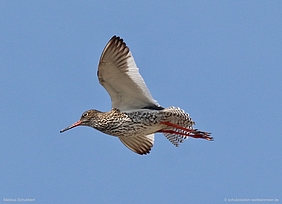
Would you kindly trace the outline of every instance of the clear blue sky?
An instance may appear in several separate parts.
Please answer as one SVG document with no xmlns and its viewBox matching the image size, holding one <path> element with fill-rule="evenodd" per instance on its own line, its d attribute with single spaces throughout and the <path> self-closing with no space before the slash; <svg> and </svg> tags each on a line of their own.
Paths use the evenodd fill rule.
<svg viewBox="0 0 282 204">
<path fill-rule="evenodd" d="M 0 2 L 0 132 L 0 202 L 5 198 L 35 198 L 36 203 L 192 203 L 224 203 L 224 199 L 241 198 L 282 199 L 281 122 L 282 106 L 282 1 L 115 1 L 11 1 L 5 0 Z M 196 122 L 196 128 L 211 132 L 216 140 L 212 142 L 194 139 L 188 139 L 176 149 L 162 134 L 157 134 L 152 152 L 146 156 L 137 155 L 126 148 L 117 138 L 109 136 L 87 127 L 79 127 L 62 134 L 58 131 L 78 120 L 84 111 L 93 108 L 103 111 L 110 111 L 111 103 L 108 94 L 98 82 L 96 75 L 98 60 L 105 45 L 113 35 L 120 35 L 129 46 L 142 75 L 154 98 L 164 107 L 178 106 L 186 110 Z"/>
</svg>

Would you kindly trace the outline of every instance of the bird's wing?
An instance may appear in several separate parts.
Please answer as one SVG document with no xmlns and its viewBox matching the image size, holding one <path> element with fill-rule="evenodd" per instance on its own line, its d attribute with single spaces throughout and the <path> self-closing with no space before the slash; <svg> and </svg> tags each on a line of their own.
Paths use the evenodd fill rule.
<svg viewBox="0 0 282 204">
<path fill-rule="evenodd" d="M 129 110 L 139 109 L 143 108 L 162 109 L 158 104 L 152 97 L 142 77 L 139 72 L 132 55 L 129 49 L 120 37 L 113 36 L 105 47 L 101 55 L 97 73 L 100 84 L 104 86 L 111 98 L 112 102 L 112 108 L 116 108 L 122 111 Z"/>
<path fill-rule="evenodd" d="M 154 134 L 149 134 L 151 135 L 141 136 L 123 137 L 119 137 L 120 141 L 127 147 L 131 150 L 141 155 L 149 153 L 154 143 Z"/>
</svg>

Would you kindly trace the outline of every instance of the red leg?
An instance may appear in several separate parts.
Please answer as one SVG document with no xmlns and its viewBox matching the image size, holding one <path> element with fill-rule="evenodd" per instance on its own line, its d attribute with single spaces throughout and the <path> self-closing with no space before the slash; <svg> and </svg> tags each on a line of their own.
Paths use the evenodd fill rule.
<svg viewBox="0 0 282 204">
<path fill-rule="evenodd" d="M 172 134 L 176 134 L 184 136 L 187 136 L 195 138 L 199 138 L 209 140 L 213 140 L 213 137 L 210 136 L 210 133 L 206 132 L 204 132 L 192 129 L 185 128 L 175 124 L 168 122 L 161 122 L 161 123 L 171 127 L 173 127 L 177 129 L 183 130 L 185 132 L 179 132 L 172 130 L 160 130 L 159 132 L 169 133 Z"/>
</svg>

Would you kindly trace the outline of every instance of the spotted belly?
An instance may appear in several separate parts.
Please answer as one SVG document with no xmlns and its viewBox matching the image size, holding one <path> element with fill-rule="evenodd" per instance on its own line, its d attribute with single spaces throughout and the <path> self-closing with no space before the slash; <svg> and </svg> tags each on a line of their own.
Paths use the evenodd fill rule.
<svg viewBox="0 0 282 204">
<path fill-rule="evenodd" d="M 187 113 L 182 110 L 174 107 L 170 107 L 163 110 L 149 110 L 144 109 L 132 111 L 124 112 L 115 112 L 120 116 L 115 118 L 115 120 L 110 122 L 107 119 L 104 124 L 100 124 L 98 129 L 102 132 L 110 135 L 119 137 L 123 136 L 127 137 L 131 136 L 144 135 L 148 135 L 159 131 L 163 129 L 168 127 L 161 122 L 171 122 L 175 124 L 180 125 L 184 127 L 192 127 L 193 122 Z"/>
</svg>

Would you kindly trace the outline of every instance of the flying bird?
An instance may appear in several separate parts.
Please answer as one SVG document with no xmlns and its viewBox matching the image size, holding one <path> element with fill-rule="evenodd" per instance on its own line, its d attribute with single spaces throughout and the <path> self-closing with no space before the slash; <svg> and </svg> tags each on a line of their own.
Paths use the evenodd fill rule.
<svg viewBox="0 0 282 204">
<path fill-rule="evenodd" d="M 143 79 L 140 74 L 129 48 L 121 37 L 113 36 L 106 45 L 101 55 L 97 73 L 100 84 L 105 88 L 111 97 L 112 109 L 107 112 L 102 112 L 94 109 L 85 111 L 77 122 L 60 131 L 61 133 L 78 126 L 90 126 L 106 134 L 118 137 L 122 143 L 132 151 L 141 155 L 149 153 L 154 143 L 154 133 L 158 132 L 163 133 L 168 140 L 173 144 L 177 146 L 189 137 L 206 139 L 207 140 L 213 140 L 210 133 L 197 130 L 193 128 L 194 122 L 191 118 L 188 113 L 181 109 L 173 106 L 166 108 L 161 106 L 154 100 Z"/>
</svg>

